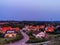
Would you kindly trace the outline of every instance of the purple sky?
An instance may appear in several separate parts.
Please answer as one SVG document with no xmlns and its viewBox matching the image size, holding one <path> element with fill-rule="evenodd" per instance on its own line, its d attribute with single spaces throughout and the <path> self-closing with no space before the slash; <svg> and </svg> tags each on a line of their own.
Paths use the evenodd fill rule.
<svg viewBox="0 0 60 45">
<path fill-rule="evenodd" d="M 0 0 L 0 20 L 17 20 L 21 21 L 24 20 L 28 20 L 41 21 L 52 21 L 49 19 L 52 19 L 54 21 L 60 21 L 60 0 Z"/>
</svg>

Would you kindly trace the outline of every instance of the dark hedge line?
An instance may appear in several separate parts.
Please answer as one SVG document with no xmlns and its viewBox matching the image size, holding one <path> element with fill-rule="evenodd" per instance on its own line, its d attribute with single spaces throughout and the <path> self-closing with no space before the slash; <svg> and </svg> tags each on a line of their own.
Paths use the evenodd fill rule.
<svg viewBox="0 0 60 45">
<path fill-rule="evenodd" d="M 48 41 L 45 39 L 31 39 L 26 42 L 27 43 L 38 43 Z"/>
</svg>

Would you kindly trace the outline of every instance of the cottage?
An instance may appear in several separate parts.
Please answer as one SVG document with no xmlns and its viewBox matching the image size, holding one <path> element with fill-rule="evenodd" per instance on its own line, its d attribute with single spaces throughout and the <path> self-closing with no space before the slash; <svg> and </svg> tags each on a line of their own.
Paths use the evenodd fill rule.
<svg viewBox="0 0 60 45">
<path fill-rule="evenodd" d="M 9 37 L 13 38 L 11 37 L 16 37 L 17 35 L 16 31 L 14 30 L 7 30 L 5 33 L 4 37 L 11 38 Z"/>
<path fill-rule="evenodd" d="M 13 28 L 10 26 L 8 27 L 2 27 L 1 31 L 3 32 L 1 33 L 4 33 L 8 30 L 15 30 L 17 32 L 21 29 L 18 27 Z"/>
<path fill-rule="evenodd" d="M 41 32 L 37 34 L 36 37 L 37 38 L 41 38 L 45 37 L 45 33 L 43 32 Z"/>
<path fill-rule="evenodd" d="M 45 29 L 46 32 L 54 32 L 54 27 L 52 26 L 53 27 L 48 27 L 48 25 Z"/>
</svg>

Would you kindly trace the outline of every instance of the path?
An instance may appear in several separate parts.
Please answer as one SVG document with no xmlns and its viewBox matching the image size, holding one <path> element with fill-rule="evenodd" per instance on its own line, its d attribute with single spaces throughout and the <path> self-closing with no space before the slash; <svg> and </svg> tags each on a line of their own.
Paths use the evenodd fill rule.
<svg viewBox="0 0 60 45">
<path fill-rule="evenodd" d="M 33 44 L 28 44 L 24 43 L 28 40 L 29 40 L 29 36 L 25 33 L 22 31 L 20 31 L 24 38 L 21 40 L 14 43 L 6 44 L 9 45 L 31 45 Z"/>
</svg>

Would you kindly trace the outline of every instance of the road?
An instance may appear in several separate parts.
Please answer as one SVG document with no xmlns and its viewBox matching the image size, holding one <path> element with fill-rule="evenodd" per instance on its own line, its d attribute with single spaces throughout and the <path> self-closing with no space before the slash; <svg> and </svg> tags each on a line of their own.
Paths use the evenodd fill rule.
<svg viewBox="0 0 60 45">
<path fill-rule="evenodd" d="M 6 44 L 9 45 L 34 45 L 32 44 L 28 44 L 24 43 L 28 40 L 29 40 L 29 36 L 25 33 L 22 31 L 20 31 L 24 38 L 21 40 L 14 43 Z"/>
</svg>

